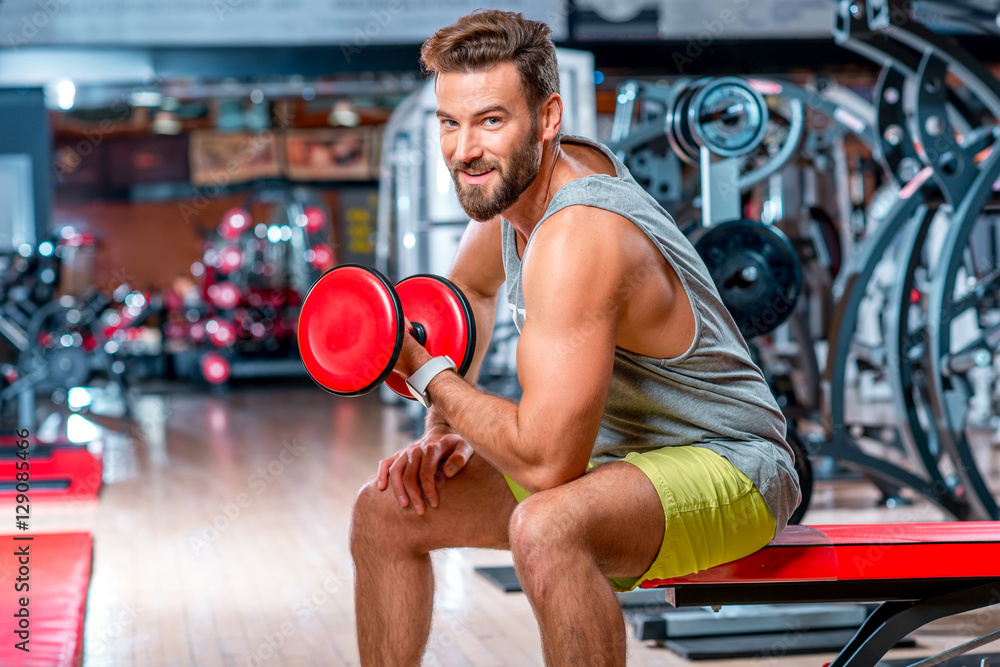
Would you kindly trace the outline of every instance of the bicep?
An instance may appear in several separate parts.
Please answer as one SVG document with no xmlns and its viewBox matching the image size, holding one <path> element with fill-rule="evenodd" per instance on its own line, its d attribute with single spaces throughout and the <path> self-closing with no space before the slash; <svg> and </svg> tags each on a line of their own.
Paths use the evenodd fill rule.
<svg viewBox="0 0 1000 667">
<path fill-rule="evenodd" d="M 540 456 L 548 462 L 555 461 L 582 474 L 590 457 L 602 418 L 614 361 L 614 336 L 604 327 L 556 327 L 527 320 L 517 347 L 517 370 L 523 393 L 519 408 L 519 428 L 522 435 L 537 445 Z"/>
</svg>

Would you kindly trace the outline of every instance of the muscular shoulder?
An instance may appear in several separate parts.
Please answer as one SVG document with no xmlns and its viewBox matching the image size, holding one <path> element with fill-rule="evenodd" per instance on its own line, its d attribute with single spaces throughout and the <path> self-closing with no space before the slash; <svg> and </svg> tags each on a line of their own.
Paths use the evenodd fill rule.
<svg viewBox="0 0 1000 667">
<path fill-rule="evenodd" d="M 554 299 L 562 298 L 568 304 L 617 302 L 616 290 L 633 270 L 638 259 L 635 234 L 642 236 L 642 231 L 624 217 L 603 209 L 580 205 L 568 207 L 551 216 L 536 230 L 524 259 L 523 272 L 523 286 L 526 305 L 530 310 L 533 297 L 552 291 L 556 292 Z"/>
<path fill-rule="evenodd" d="M 573 205 L 565 208 L 549 217 L 534 233 L 528 253 L 525 257 L 525 272 L 529 272 L 529 264 L 546 264 L 568 262 L 599 263 L 606 266 L 609 271 L 619 270 L 628 271 L 630 264 L 649 260 L 647 255 L 655 249 L 642 230 L 624 216 L 604 209 L 583 205 Z"/>
</svg>

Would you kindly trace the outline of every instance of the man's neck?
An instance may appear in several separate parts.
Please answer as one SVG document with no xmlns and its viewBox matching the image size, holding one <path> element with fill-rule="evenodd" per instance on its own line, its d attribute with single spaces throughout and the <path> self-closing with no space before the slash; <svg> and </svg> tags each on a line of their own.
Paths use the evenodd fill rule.
<svg viewBox="0 0 1000 667">
<path fill-rule="evenodd" d="M 514 228 L 520 237 L 526 241 L 543 216 L 555 194 L 568 178 L 561 166 L 566 164 L 566 157 L 558 143 L 553 140 L 543 142 L 541 161 L 538 174 L 526 190 L 521 194 L 516 203 L 501 214 Z"/>
</svg>

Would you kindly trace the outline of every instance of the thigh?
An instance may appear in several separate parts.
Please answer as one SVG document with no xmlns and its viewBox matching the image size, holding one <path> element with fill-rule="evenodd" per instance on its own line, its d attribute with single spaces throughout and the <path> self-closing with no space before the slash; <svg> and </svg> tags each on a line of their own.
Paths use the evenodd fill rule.
<svg viewBox="0 0 1000 667">
<path fill-rule="evenodd" d="M 541 523 L 543 533 L 582 544 L 595 558 L 602 573 L 609 577 L 638 576 L 647 570 L 658 554 L 664 532 L 664 514 L 657 490 L 643 472 L 634 465 L 617 461 L 598 466 L 575 480 L 555 488 L 534 493 L 525 499 L 521 512 Z"/>
<path fill-rule="evenodd" d="M 516 502 L 500 471 L 479 455 L 473 455 L 463 469 L 451 479 L 438 472 L 436 478 L 439 500 L 437 509 L 427 506 L 427 511 L 421 516 L 410 506 L 402 508 L 394 496 L 391 485 L 381 492 L 374 480 L 366 484 L 358 495 L 354 515 L 355 523 L 363 519 L 385 536 L 396 536 L 409 547 L 422 551 L 451 547 L 471 547 L 509 549 L 508 527 Z"/>
<path fill-rule="evenodd" d="M 774 537 L 775 522 L 752 482 L 728 461 L 710 450 L 692 446 L 670 447 L 643 454 L 630 454 L 626 459 L 604 464 L 570 483 L 532 496 L 533 502 L 550 504 L 551 515 L 571 522 L 597 561 L 600 568 L 618 590 L 628 590 L 645 579 L 681 576 L 742 557 L 763 546 Z"/>
</svg>

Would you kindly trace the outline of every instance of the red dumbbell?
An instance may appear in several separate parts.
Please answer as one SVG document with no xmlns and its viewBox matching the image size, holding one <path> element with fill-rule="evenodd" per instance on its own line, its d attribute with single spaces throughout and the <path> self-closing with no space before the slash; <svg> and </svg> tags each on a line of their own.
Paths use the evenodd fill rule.
<svg viewBox="0 0 1000 667">
<path fill-rule="evenodd" d="M 404 338 L 404 313 L 413 326 L 413 336 L 434 356 L 448 355 L 457 364 L 460 375 L 466 373 L 471 365 L 476 343 L 475 321 L 469 301 L 456 286 L 442 277 L 427 275 L 414 276 L 400 281 L 395 287 L 378 271 L 359 265 L 343 265 L 327 272 L 313 285 L 303 302 L 299 317 L 297 335 L 300 352 L 306 370 L 321 387 L 336 395 L 355 396 L 369 392 L 384 381 L 400 396 L 413 399 L 402 377 L 392 373 L 401 352 Z"/>
<path fill-rule="evenodd" d="M 320 243 L 313 246 L 305 252 L 305 256 L 308 263 L 314 268 L 320 270 L 325 270 L 332 266 L 334 259 L 333 251 L 328 245 Z"/>
<path fill-rule="evenodd" d="M 315 206 L 305 207 L 304 213 L 305 219 L 305 228 L 308 233 L 313 234 L 319 231 L 325 226 L 327 221 L 325 212 L 320 208 Z"/>
<path fill-rule="evenodd" d="M 236 327 L 230 322 L 223 319 L 213 319 L 206 322 L 204 326 L 210 340 L 214 344 L 218 347 L 227 347 L 233 345 L 236 341 Z"/>
<path fill-rule="evenodd" d="M 247 229 L 251 226 L 252 222 L 250 214 L 246 210 L 239 208 L 234 208 L 227 211 L 224 215 L 217 229 L 220 235 L 224 238 L 231 241 L 236 239 Z"/>
<path fill-rule="evenodd" d="M 227 281 L 223 281 L 212 285 L 207 288 L 207 295 L 210 301 L 217 307 L 224 310 L 235 308 L 240 303 L 240 290 L 231 282 Z"/>
<path fill-rule="evenodd" d="M 231 245 L 227 245 L 218 250 L 215 263 L 216 268 L 222 273 L 227 275 L 241 268 L 243 261 L 243 254 L 241 250 L 235 246 Z"/>
<path fill-rule="evenodd" d="M 200 369 L 204 378 L 208 383 L 216 385 L 222 384 L 229 380 L 231 371 L 230 364 L 226 358 L 214 352 L 208 352 L 202 356 L 199 362 Z"/>
</svg>

